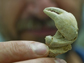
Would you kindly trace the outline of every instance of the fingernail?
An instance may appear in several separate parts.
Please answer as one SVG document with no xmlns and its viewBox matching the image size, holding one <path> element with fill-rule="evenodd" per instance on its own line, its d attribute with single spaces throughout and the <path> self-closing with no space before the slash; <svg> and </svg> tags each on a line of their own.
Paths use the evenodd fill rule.
<svg viewBox="0 0 84 63">
<path fill-rule="evenodd" d="M 37 43 L 32 43 L 32 48 L 35 53 L 35 54 L 40 55 L 44 55 L 48 54 L 49 49 L 48 46 L 42 43 L 39 43 L 35 42 Z"/>
<path fill-rule="evenodd" d="M 61 59 L 57 59 L 56 58 L 55 63 L 67 63 L 65 60 Z"/>
</svg>

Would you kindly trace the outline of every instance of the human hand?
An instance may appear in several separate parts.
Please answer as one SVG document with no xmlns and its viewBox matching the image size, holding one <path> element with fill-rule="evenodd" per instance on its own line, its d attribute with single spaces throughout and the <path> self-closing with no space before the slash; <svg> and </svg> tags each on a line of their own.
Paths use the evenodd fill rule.
<svg viewBox="0 0 84 63">
<path fill-rule="evenodd" d="M 33 41 L 10 41 L 8 42 L 1 42 L 0 45 L 0 63 L 10 63 L 14 62 L 19 63 L 34 63 L 32 62 L 37 63 L 53 63 L 57 62 L 61 63 L 65 63 L 65 61 L 60 59 L 56 59 L 56 60 L 53 58 L 47 58 L 46 56 L 48 55 L 49 51 L 48 47 L 42 43 L 37 42 Z M 23 62 L 18 62 L 18 61 L 22 61 Z"/>
</svg>

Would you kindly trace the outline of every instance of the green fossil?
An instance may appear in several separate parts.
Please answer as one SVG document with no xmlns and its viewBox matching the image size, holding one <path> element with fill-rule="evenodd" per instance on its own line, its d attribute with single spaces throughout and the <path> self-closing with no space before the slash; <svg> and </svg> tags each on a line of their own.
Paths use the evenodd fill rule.
<svg viewBox="0 0 84 63">
<path fill-rule="evenodd" d="M 72 16 L 74 15 L 62 9 L 54 7 L 49 7 L 44 9 L 44 13 L 48 15 L 55 23 L 55 27 L 56 26 L 58 30 L 55 34 L 54 36 L 48 35 L 50 36 L 46 36 L 45 41 L 48 46 L 50 50 L 50 54 L 49 55 L 50 57 L 54 57 L 58 55 L 66 52 L 71 49 L 71 44 L 77 39 L 78 33 L 78 29 L 77 22 L 74 16 Z"/>
</svg>

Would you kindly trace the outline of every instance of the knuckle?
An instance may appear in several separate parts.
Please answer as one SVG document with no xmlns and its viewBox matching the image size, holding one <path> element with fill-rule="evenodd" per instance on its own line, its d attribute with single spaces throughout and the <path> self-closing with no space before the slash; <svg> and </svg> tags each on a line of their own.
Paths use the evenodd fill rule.
<svg viewBox="0 0 84 63">
<path fill-rule="evenodd" d="M 27 51 L 23 49 L 26 49 L 26 45 L 22 42 L 18 42 L 12 43 L 11 41 L 11 45 L 12 45 L 10 49 L 13 55 L 15 55 L 19 57 L 23 56 L 26 52 L 27 54 Z"/>
</svg>

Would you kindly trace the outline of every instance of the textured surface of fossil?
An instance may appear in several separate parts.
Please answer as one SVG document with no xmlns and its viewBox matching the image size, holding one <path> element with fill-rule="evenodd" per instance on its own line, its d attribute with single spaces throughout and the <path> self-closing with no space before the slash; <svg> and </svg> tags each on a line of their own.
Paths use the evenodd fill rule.
<svg viewBox="0 0 84 63">
<path fill-rule="evenodd" d="M 71 46 L 72 43 L 77 39 L 78 33 L 78 29 L 77 22 L 74 16 L 72 16 L 74 15 L 62 9 L 54 7 L 49 7 L 44 9 L 44 13 L 48 15 L 55 23 L 56 28 L 58 29 L 54 36 L 52 36 L 50 35 L 45 37 L 45 42 L 48 46 L 50 51 L 49 55 L 50 57 L 54 57 L 60 54 L 67 52 L 69 49 L 70 51 L 72 47 Z"/>
</svg>

